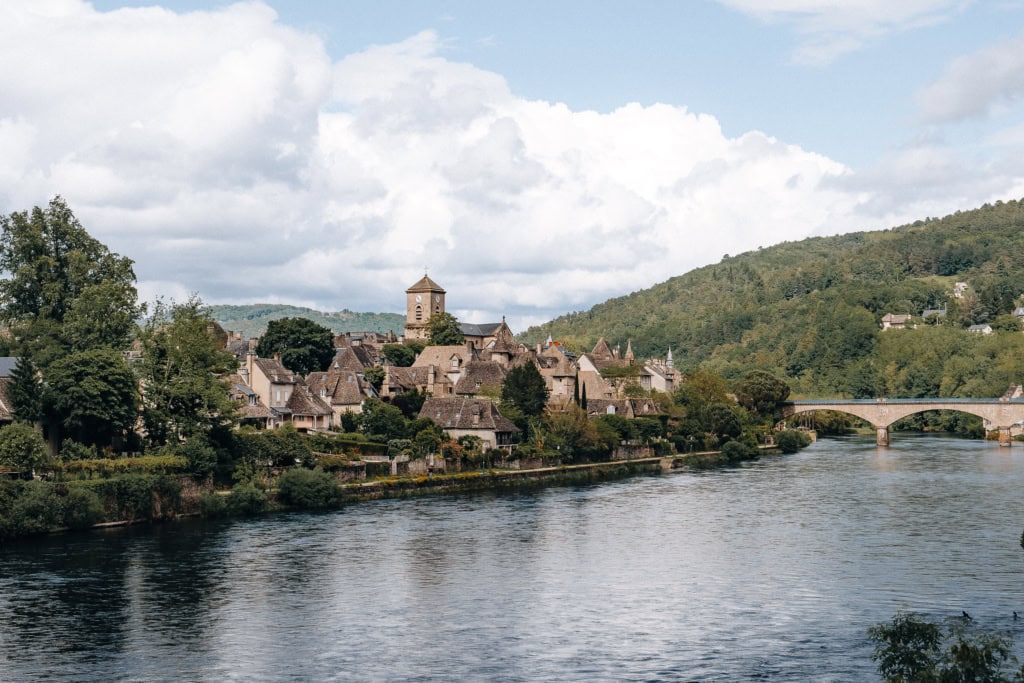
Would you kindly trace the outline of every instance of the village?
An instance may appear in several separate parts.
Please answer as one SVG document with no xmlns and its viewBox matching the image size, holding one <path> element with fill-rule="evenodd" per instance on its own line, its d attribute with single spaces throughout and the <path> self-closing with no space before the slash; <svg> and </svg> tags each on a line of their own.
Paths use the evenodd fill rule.
<svg viewBox="0 0 1024 683">
<path fill-rule="evenodd" d="M 240 423 L 271 430 L 288 423 L 299 432 L 315 432 L 341 426 L 344 414 L 361 414 L 365 400 L 378 398 L 386 402 L 408 393 L 426 396 L 418 417 L 431 419 L 453 439 L 465 436 L 477 437 L 485 448 L 512 452 L 518 427 L 501 414 L 496 400 L 509 369 L 531 363 L 545 380 L 549 409 L 560 410 L 575 402 L 586 409 L 588 416 L 617 415 L 626 418 L 658 416 L 660 409 L 650 392 L 672 393 L 677 381 L 670 348 L 664 359 L 637 360 L 628 341 L 624 352 L 601 339 L 589 353 L 574 354 L 553 338 L 533 347 L 517 342 L 505 320 L 487 324 L 460 323 L 463 345 L 425 345 L 408 368 L 391 364 L 383 354 L 384 344 L 429 342 L 428 323 L 431 316 L 446 313 L 446 290 L 426 275 L 406 290 L 406 323 L 403 335 L 367 332 L 338 334 L 335 338 L 335 355 L 327 370 L 301 375 L 283 365 L 279 354 L 267 359 L 256 354 L 257 341 L 218 328 L 214 330 L 239 361 L 239 370 L 228 378 L 233 399 L 238 402 Z M 383 368 L 383 378 L 378 389 L 366 376 L 370 368 Z"/>
</svg>

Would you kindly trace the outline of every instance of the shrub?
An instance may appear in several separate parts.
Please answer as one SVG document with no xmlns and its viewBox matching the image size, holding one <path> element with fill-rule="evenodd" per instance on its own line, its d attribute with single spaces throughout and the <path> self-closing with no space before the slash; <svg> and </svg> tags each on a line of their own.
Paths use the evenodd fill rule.
<svg viewBox="0 0 1024 683">
<path fill-rule="evenodd" d="M 264 512 L 268 507 L 268 499 L 265 492 L 251 482 L 242 482 L 234 486 L 227 502 L 227 507 L 231 514 L 236 515 L 250 516 Z"/>
<path fill-rule="evenodd" d="M 776 440 L 776 444 L 781 451 L 788 454 L 794 453 L 801 448 L 806 447 L 810 442 L 809 436 L 797 430 L 785 430 L 778 433 Z"/>
<path fill-rule="evenodd" d="M 62 463 L 58 469 L 69 475 L 74 475 L 80 478 L 92 478 L 93 476 L 108 477 L 127 474 L 168 474 L 187 471 L 189 462 L 184 457 L 173 455 L 159 455 L 133 458 L 96 458 L 84 460 L 74 460 Z"/>
<path fill-rule="evenodd" d="M 316 465 L 325 471 L 337 471 L 343 469 L 349 465 L 351 461 L 348 457 L 341 455 L 322 455 L 317 460 Z"/>
<path fill-rule="evenodd" d="M 228 511 L 227 497 L 219 494 L 214 491 L 206 491 L 199 497 L 199 506 L 200 514 L 203 518 L 212 519 L 223 517 L 227 515 Z"/>
<path fill-rule="evenodd" d="M 293 468 L 282 474 L 278 481 L 278 498 L 283 504 L 293 507 L 304 509 L 324 509 L 335 506 L 340 503 L 341 491 L 339 484 L 331 475 L 319 469 L 311 470 L 299 468 Z"/>
<path fill-rule="evenodd" d="M 751 452 L 747 445 L 739 441 L 734 440 L 724 444 L 721 449 L 721 453 L 729 463 L 736 463 L 750 458 Z"/>
<path fill-rule="evenodd" d="M 64 461 L 93 460 L 98 459 L 99 453 L 94 445 L 88 445 L 69 439 L 63 441 L 59 453 L 60 459 Z"/>
<path fill-rule="evenodd" d="M 63 513 L 64 525 L 73 529 L 86 529 L 102 521 L 104 516 L 103 504 L 100 498 L 94 491 L 78 487 L 73 487 L 68 489 L 63 501 Z"/>
<path fill-rule="evenodd" d="M 199 480 L 211 475 L 217 464 L 217 452 L 204 439 L 190 438 L 185 443 L 174 446 L 170 452 L 186 459 L 188 472 Z"/>
<path fill-rule="evenodd" d="M 15 535 L 23 535 L 43 533 L 60 526 L 63 520 L 63 508 L 62 503 L 53 485 L 39 481 L 26 482 L 20 496 L 14 501 L 9 519 Z"/>
<path fill-rule="evenodd" d="M 16 423 L 0 429 L 0 465 L 14 466 L 23 472 L 30 472 L 37 469 L 49 460 L 49 455 L 46 443 L 39 432 L 28 424 Z"/>
</svg>

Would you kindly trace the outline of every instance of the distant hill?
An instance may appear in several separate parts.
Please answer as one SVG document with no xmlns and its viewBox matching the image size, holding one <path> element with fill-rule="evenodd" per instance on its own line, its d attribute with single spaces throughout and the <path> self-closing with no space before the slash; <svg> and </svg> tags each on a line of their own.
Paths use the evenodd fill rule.
<svg viewBox="0 0 1024 683">
<path fill-rule="evenodd" d="M 524 332 L 519 337 L 530 344 L 551 336 L 578 349 L 588 349 L 603 335 L 612 346 L 630 341 L 638 356 L 663 357 L 671 346 L 676 365 L 684 370 L 702 367 L 731 378 L 760 367 L 788 378 L 795 390 L 817 395 L 842 393 L 855 396 L 1000 395 L 1010 382 L 1024 382 L 1024 336 L 1012 312 L 1024 294 L 1024 201 L 1009 201 L 880 231 L 862 232 L 785 243 L 730 257 L 646 289 L 568 314 Z M 915 330 L 881 332 L 881 319 L 887 313 L 914 315 Z M 997 329 L 991 337 L 965 331 L 967 325 L 987 322 Z M 920 319 L 923 310 L 946 308 L 945 318 Z M 957 281 L 970 285 L 959 299 L 952 292 Z"/>
<path fill-rule="evenodd" d="M 289 317 L 307 318 L 330 329 L 335 333 L 369 331 L 385 333 L 393 330 L 396 335 L 403 334 L 405 323 L 405 316 L 391 313 L 362 313 L 345 310 L 337 312 L 323 312 L 303 307 L 275 304 L 251 304 L 247 305 L 215 305 L 209 307 L 213 317 L 224 329 L 241 333 L 247 338 L 260 336 L 265 330 L 269 321 Z"/>
</svg>

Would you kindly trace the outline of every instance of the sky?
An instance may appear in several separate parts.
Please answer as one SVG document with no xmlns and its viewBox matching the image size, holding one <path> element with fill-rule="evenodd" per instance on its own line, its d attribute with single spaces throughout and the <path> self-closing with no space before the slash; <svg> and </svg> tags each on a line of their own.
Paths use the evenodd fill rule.
<svg viewBox="0 0 1024 683">
<path fill-rule="evenodd" d="M 495 322 L 505 315 L 514 331 L 649 286 L 736 253 L 811 236 L 886 228 L 1024 195 L 1024 0 L 699 0 L 462 2 L 374 0 L 225 2 L 168 0 L 159 5 L 121 0 L 3 0 L 0 4 L 0 214 L 29 210 L 61 194 L 87 230 L 109 248 L 134 260 L 141 298 L 182 300 L 195 292 L 207 303 L 289 303 L 323 310 L 404 311 L 405 290 L 426 272 L 447 290 L 447 308 L 464 322 Z"/>
</svg>

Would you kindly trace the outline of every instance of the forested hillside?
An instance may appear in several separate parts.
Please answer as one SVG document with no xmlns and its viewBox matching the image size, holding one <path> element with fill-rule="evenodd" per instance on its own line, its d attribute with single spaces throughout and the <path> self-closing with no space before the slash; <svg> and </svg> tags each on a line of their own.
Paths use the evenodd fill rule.
<svg viewBox="0 0 1024 683">
<path fill-rule="evenodd" d="M 557 318 L 522 334 L 524 341 L 537 342 L 550 335 L 580 349 L 589 349 L 601 335 L 614 345 L 630 339 L 638 356 L 663 356 L 671 346 L 677 367 L 687 370 L 702 367 L 732 379 L 751 369 L 765 369 L 789 379 L 796 393 L 804 395 L 899 396 L 999 396 L 1010 384 L 1024 382 L 1024 334 L 1012 312 L 1024 293 L 1024 201 L 1010 201 L 882 231 L 864 232 L 785 243 L 735 256 L 671 279 L 653 287 Z M 881 331 L 881 320 L 888 313 L 913 315 L 916 329 Z M 996 330 L 991 336 L 965 330 L 969 324 L 988 323 Z M 924 309 L 945 309 L 945 317 L 920 318 Z M 970 285 L 960 298 L 953 296 L 956 281 Z"/>
<path fill-rule="evenodd" d="M 336 334 L 346 332 L 368 331 L 386 333 L 392 331 L 400 335 L 404 329 L 405 316 L 391 313 L 361 313 L 344 310 L 339 312 L 325 313 L 308 308 L 276 304 L 253 304 L 249 305 L 216 305 L 210 307 L 211 317 L 228 330 L 240 332 L 248 338 L 260 336 L 265 331 L 269 321 L 290 317 L 306 318 L 332 330 Z"/>
</svg>

